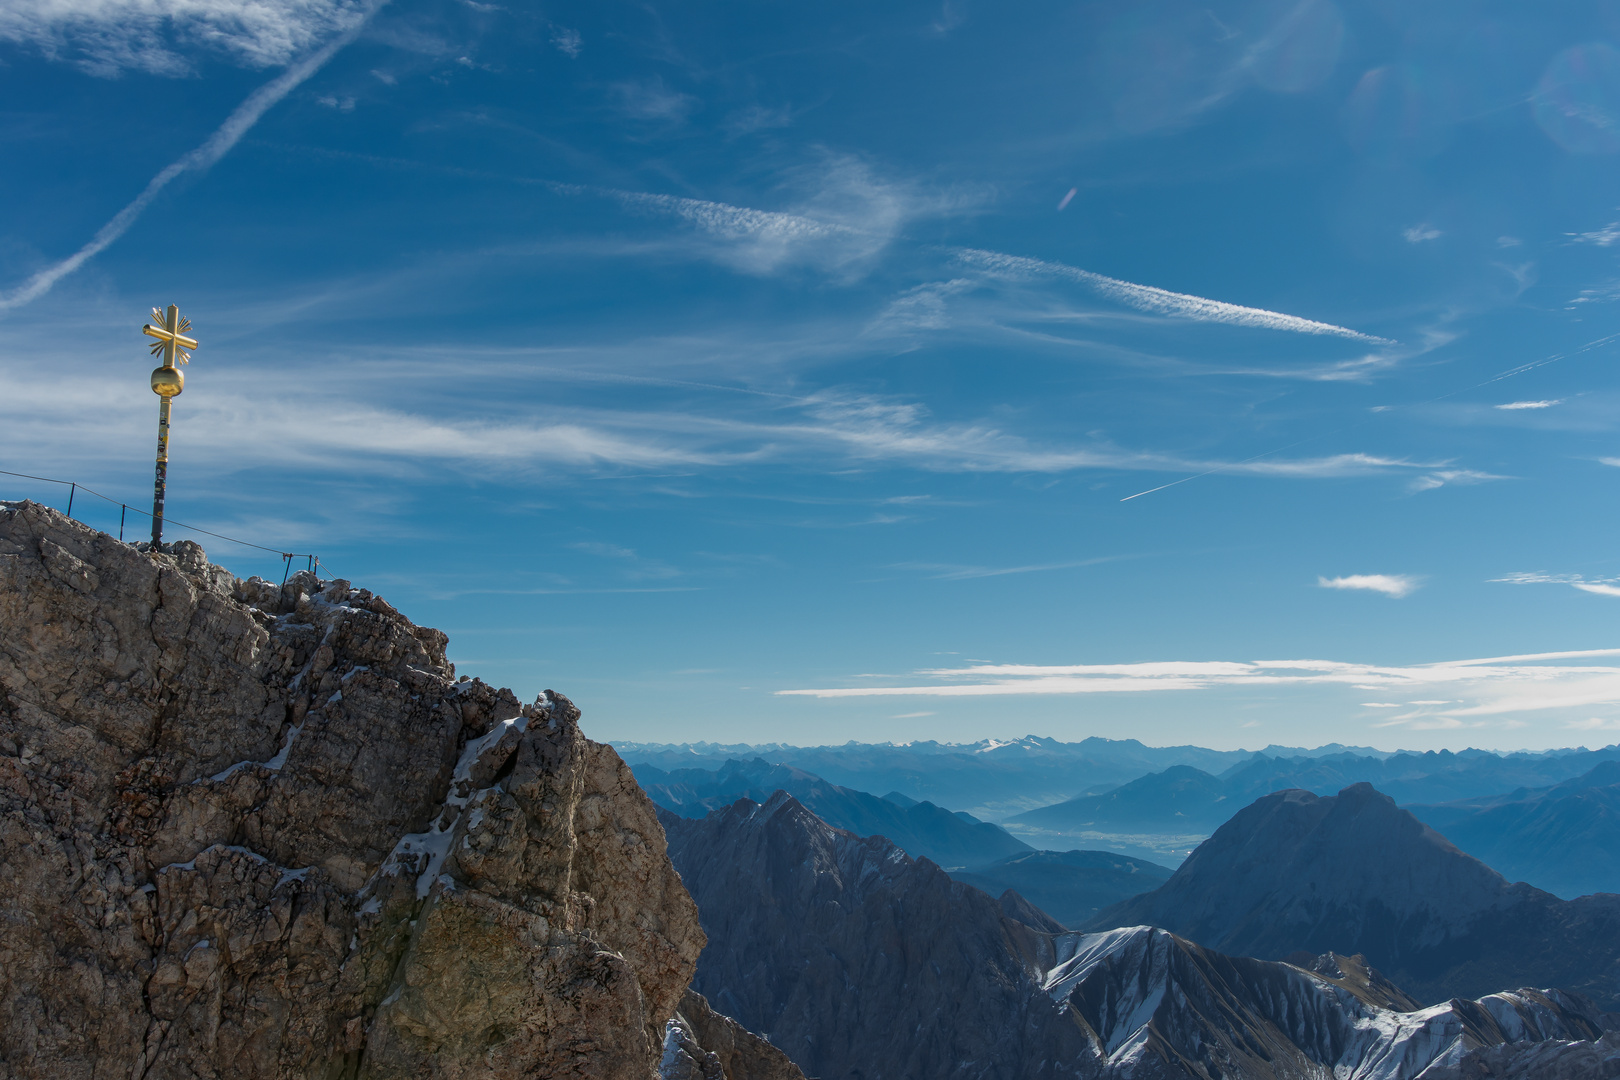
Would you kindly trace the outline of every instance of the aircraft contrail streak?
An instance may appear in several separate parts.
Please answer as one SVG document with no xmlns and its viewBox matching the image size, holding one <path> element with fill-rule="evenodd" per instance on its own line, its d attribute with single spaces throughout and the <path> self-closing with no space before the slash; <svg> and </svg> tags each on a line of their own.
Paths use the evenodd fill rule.
<svg viewBox="0 0 1620 1080">
<path fill-rule="evenodd" d="M 108 222 L 78 252 L 38 272 L 12 292 L 0 296 L 0 313 L 22 307 L 48 292 L 55 284 L 122 237 L 169 183 L 187 171 L 204 171 L 221 159 L 266 112 L 325 65 L 338 51 L 354 40 L 366 23 L 389 0 L 373 0 L 353 26 L 251 94 L 206 141 L 159 172 L 139 195 Z"/>
</svg>

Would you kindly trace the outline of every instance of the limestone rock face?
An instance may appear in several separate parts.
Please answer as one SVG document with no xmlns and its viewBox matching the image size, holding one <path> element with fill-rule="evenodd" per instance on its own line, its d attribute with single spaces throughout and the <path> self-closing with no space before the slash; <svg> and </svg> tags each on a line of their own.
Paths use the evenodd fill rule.
<svg viewBox="0 0 1620 1080">
<path fill-rule="evenodd" d="M 670 864 L 654 809 L 612 749 L 583 738 L 574 705 L 549 690 L 530 706 L 477 680 L 455 681 L 442 632 L 414 625 L 377 596 L 303 572 L 277 584 L 237 580 L 185 540 L 151 555 L 32 503 L 0 504 L 0 1078 L 124 1078 L 653 1078 L 664 1056 L 665 1022 L 679 1010 L 704 941 L 693 902 Z"/>
</svg>

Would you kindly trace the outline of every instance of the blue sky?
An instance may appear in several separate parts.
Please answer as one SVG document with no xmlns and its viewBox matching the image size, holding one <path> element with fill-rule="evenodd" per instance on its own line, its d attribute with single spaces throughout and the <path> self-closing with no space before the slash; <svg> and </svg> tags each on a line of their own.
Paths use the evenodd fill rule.
<svg viewBox="0 0 1620 1080">
<path fill-rule="evenodd" d="M 11 166 L 0 173 L 0 468 L 79 480 L 138 506 L 147 498 L 155 410 L 139 328 L 153 304 L 179 303 L 202 340 L 176 411 L 169 512 L 176 520 L 304 552 L 450 634 L 458 667 L 529 696 L 548 686 L 574 696 L 600 738 L 789 742 L 1091 734 L 1228 747 L 1339 741 L 1388 747 L 1600 745 L 1620 728 L 1620 580 L 1615 364 L 1620 347 L 1620 9 L 1605 5 L 1306 3 L 554 4 L 301 0 L 17 0 L 0 13 L 0 125 Z M 273 556 L 206 540 L 211 556 L 243 574 L 280 572 Z M 62 501 L 55 488 L 7 478 L 2 494 Z M 75 514 L 115 529 L 118 510 L 81 500 Z"/>
</svg>

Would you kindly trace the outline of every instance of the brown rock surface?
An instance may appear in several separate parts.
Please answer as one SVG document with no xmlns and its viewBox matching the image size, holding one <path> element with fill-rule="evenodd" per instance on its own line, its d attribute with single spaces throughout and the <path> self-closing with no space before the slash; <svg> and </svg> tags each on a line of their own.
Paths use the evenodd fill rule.
<svg viewBox="0 0 1620 1080">
<path fill-rule="evenodd" d="M 282 587 L 256 579 L 238 581 L 184 540 L 153 556 L 32 503 L 0 504 L 0 1077 L 117 1078 L 651 1077 L 659 1071 L 667 1020 L 678 1011 L 704 940 L 693 903 L 670 864 L 656 814 L 612 749 L 583 738 L 573 704 L 548 690 L 532 706 L 476 680 L 455 681 L 441 632 L 415 625 L 371 593 L 299 572 Z"/>
</svg>

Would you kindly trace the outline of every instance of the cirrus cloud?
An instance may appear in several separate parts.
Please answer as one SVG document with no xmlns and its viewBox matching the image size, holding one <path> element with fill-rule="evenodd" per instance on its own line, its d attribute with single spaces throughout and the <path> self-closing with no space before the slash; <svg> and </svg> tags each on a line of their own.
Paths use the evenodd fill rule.
<svg viewBox="0 0 1620 1080">
<path fill-rule="evenodd" d="M 222 55 L 244 66 L 258 68 L 280 66 L 318 44 L 361 23 L 373 5 L 360 0 L 10 0 L 0 7 L 0 39 L 34 47 L 51 59 L 65 59 L 95 75 L 112 78 L 126 69 L 179 77 L 193 70 L 188 55 L 200 48 Z"/>
<path fill-rule="evenodd" d="M 777 695 L 830 699 L 864 697 L 979 697 L 1208 691 L 1226 688 L 1294 688 L 1321 687 L 1382 691 L 1391 695 L 1444 692 L 1448 698 L 1426 697 L 1393 706 L 1409 710 L 1379 721 L 1377 726 L 1403 726 L 1415 729 L 1460 727 L 1477 722 L 1463 719 L 1620 703 L 1620 667 L 1591 662 L 1620 656 L 1619 648 L 1514 655 L 1400 666 L 1312 659 L 1257 661 L 1162 661 L 1116 664 L 1033 665 L 993 664 L 918 670 L 902 685 L 885 685 L 882 675 L 857 686 L 778 690 Z M 1384 703 L 1361 703 L 1361 707 L 1390 707 Z"/>
</svg>

